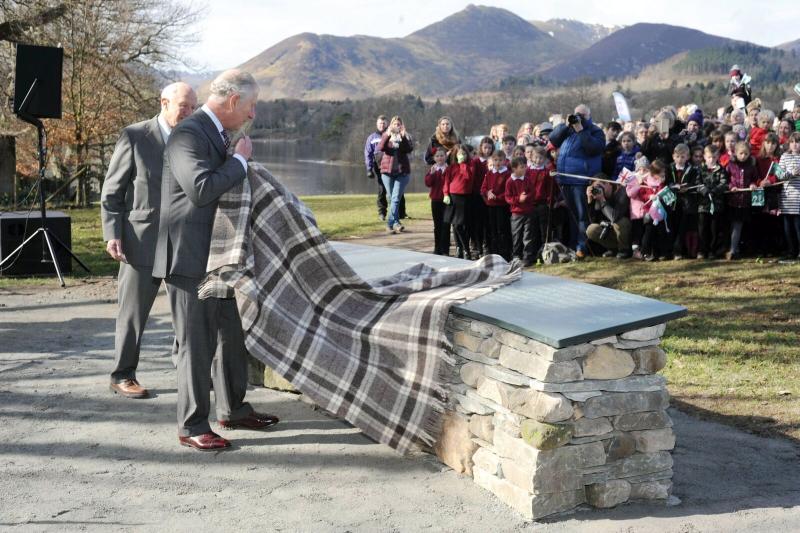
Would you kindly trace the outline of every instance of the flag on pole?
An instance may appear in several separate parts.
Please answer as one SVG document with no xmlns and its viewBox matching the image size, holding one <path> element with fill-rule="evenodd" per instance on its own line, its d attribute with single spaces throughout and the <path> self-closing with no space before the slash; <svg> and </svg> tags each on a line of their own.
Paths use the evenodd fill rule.
<svg viewBox="0 0 800 533">
<path fill-rule="evenodd" d="M 635 178 L 635 174 L 627 168 L 623 167 L 618 176 L 617 181 L 623 184 L 627 184 L 630 180 Z"/>
<path fill-rule="evenodd" d="M 624 96 L 619 92 L 613 92 L 612 94 L 615 104 L 617 115 L 620 120 L 628 122 L 632 120 L 628 105 L 626 100 Z"/>
<path fill-rule="evenodd" d="M 668 187 L 666 187 L 657 193 L 660 200 L 663 205 L 670 206 L 674 205 L 676 200 L 676 196 L 673 190 Z"/>
<path fill-rule="evenodd" d="M 766 178 L 773 176 L 779 181 L 783 181 L 787 178 L 785 170 L 781 168 L 779 164 L 772 162 L 768 170 Z"/>
</svg>

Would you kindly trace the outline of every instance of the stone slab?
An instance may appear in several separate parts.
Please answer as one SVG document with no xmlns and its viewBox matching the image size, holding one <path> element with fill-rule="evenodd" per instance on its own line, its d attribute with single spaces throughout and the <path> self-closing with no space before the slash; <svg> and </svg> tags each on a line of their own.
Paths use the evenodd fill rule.
<svg viewBox="0 0 800 533">
<path fill-rule="evenodd" d="M 557 348 L 565 347 L 660 324 L 686 315 L 687 310 L 683 307 L 615 290 L 552 276 L 525 272 L 520 280 L 465 304 L 453 306 L 454 313 L 501 327 Z M 388 276 L 422 262 L 435 268 L 468 266 L 469 261 L 423 253 L 382 247 L 374 247 L 333 241 L 333 246 L 359 275 L 367 280 Z"/>
</svg>

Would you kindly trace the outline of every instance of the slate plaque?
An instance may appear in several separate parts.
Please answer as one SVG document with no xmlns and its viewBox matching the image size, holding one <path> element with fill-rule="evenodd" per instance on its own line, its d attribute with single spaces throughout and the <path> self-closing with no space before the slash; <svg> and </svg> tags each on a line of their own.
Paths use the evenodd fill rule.
<svg viewBox="0 0 800 533">
<path fill-rule="evenodd" d="M 453 307 L 453 312 L 505 328 L 557 348 L 573 345 L 664 322 L 684 316 L 688 311 L 683 307 L 624 292 L 553 276 L 525 272 L 521 280 L 464 304 Z M 334 247 L 361 277 L 371 279 L 389 275 L 422 262 L 436 268 L 469 265 L 470 261 L 396 249 L 335 242 Z"/>
</svg>

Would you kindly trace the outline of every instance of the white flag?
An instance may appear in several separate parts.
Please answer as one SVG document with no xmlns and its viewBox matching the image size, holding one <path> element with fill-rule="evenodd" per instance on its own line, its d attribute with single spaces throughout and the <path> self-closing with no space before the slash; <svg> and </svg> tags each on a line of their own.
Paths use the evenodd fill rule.
<svg viewBox="0 0 800 533">
<path fill-rule="evenodd" d="M 632 120 L 627 102 L 625 98 L 621 93 L 617 92 L 613 92 L 612 95 L 614 99 L 617 112 L 619 119 L 627 122 Z"/>
</svg>

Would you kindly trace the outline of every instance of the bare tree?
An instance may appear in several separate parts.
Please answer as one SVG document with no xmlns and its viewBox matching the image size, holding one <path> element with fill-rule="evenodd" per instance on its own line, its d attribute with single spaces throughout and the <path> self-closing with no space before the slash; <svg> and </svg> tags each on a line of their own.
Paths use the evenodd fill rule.
<svg viewBox="0 0 800 533">
<path fill-rule="evenodd" d="M 90 180 L 102 178 L 103 148 L 114 140 L 123 126 L 156 113 L 158 108 L 159 71 L 186 64 L 182 51 L 196 39 L 189 31 L 197 16 L 195 8 L 185 3 L 172 0 L 70 0 L 49 4 L 46 0 L 37 2 L 3 1 L 3 7 L 15 8 L 18 13 L 28 12 L 27 20 L 35 20 L 30 13 L 58 13 L 48 25 L 11 25 L 23 34 L 15 36 L 19 39 L 36 44 L 64 47 L 65 58 L 62 89 L 63 105 L 63 119 L 58 121 L 48 121 L 51 166 L 64 179 L 78 178 L 75 203 L 82 206 L 88 205 L 90 200 Z M 9 71 L 10 53 L 2 69 Z M 38 4 L 39 11 L 32 10 L 31 4 Z"/>
</svg>

